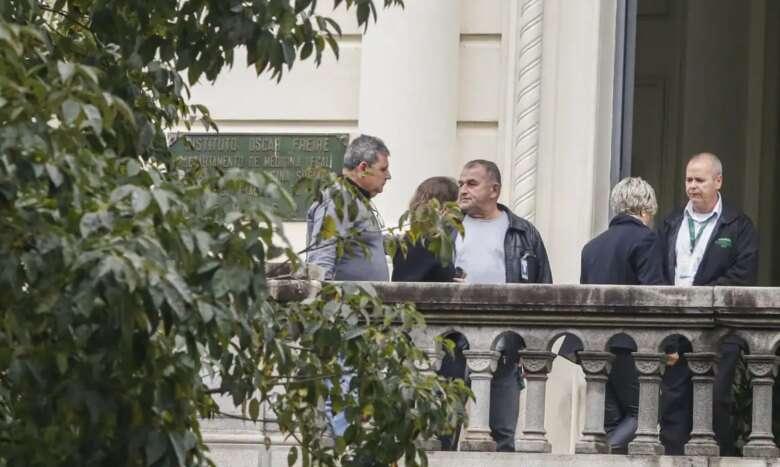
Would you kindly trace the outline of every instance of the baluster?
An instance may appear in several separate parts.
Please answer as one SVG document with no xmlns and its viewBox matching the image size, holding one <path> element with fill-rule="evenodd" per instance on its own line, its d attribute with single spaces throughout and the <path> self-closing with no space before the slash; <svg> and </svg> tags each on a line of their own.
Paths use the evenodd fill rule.
<svg viewBox="0 0 780 467">
<path fill-rule="evenodd" d="M 521 437 L 515 441 L 516 451 L 522 452 L 551 453 L 551 446 L 547 439 L 544 425 L 545 415 L 545 396 L 547 376 L 552 366 L 552 362 L 556 355 L 552 352 L 522 350 L 518 352 L 527 373 L 527 393 L 524 428 Z"/>
<path fill-rule="evenodd" d="M 414 363 L 416 368 L 423 374 L 427 376 L 434 376 L 439 368 L 443 357 L 443 352 L 435 349 L 426 349 L 424 352 L 424 358 L 415 361 Z M 425 440 L 418 439 L 417 444 L 427 451 L 441 451 L 441 441 L 434 438 Z"/>
<path fill-rule="evenodd" d="M 664 361 L 665 355 L 660 353 L 638 353 L 633 353 L 636 367 L 639 373 L 640 390 L 638 427 L 635 439 L 629 443 L 628 449 L 629 455 L 660 455 L 664 454 L 664 448 L 660 441 L 658 427 L 659 395 L 659 389 L 661 381 L 661 375 L 664 369 Z"/>
<path fill-rule="evenodd" d="M 470 371 L 471 388 L 476 400 L 467 401 L 467 411 L 469 415 L 469 419 L 464 438 L 461 444 L 461 451 L 496 451 L 496 443 L 491 437 L 489 424 L 490 408 L 490 385 L 500 353 L 495 351 L 471 350 L 465 350 L 463 353 Z"/>
<path fill-rule="evenodd" d="M 585 376 L 586 382 L 586 413 L 585 426 L 581 438 L 576 444 L 574 453 L 583 454 L 609 453 L 609 447 L 604 429 L 605 393 L 611 362 L 615 356 L 608 352 L 588 352 L 582 351 L 578 353 Z"/>
<path fill-rule="evenodd" d="M 689 353 L 685 355 L 690 369 L 693 374 L 692 378 L 693 386 L 693 426 L 689 442 L 684 446 L 685 454 L 692 456 L 719 456 L 719 448 L 712 429 L 713 385 L 714 380 L 713 371 L 716 365 L 717 353 Z"/>
<path fill-rule="evenodd" d="M 748 457 L 780 457 L 780 451 L 774 443 L 772 429 L 772 389 L 774 382 L 774 378 L 777 373 L 777 358 L 773 355 L 748 355 L 744 357 L 751 376 L 751 385 L 753 389 L 752 420 L 752 429 L 747 443 L 743 448 L 743 456 Z"/>
</svg>

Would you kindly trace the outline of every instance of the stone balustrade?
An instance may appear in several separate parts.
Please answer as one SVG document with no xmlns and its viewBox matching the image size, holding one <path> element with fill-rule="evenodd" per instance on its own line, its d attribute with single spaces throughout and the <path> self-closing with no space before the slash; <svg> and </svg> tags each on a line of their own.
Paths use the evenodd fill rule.
<svg viewBox="0 0 780 467">
<path fill-rule="evenodd" d="M 545 383 L 555 355 L 552 351 L 554 342 L 564 334 L 576 335 L 583 347 L 579 357 L 586 381 L 586 422 L 575 448 L 575 454 L 607 453 L 609 449 L 604 430 L 605 387 L 612 357 L 608 343 L 613 336 L 624 334 L 633 339 L 638 349 L 634 356 L 640 382 L 639 420 L 636 438 L 628 445 L 629 454 L 658 455 L 663 453 L 658 430 L 659 388 L 665 364 L 662 342 L 669 336 L 680 335 L 688 339 L 694 349 L 685 358 L 693 375 L 694 397 L 693 431 L 684 451 L 691 456 L 718 456 L 718 447 L 712 429 L 712 388 L 717 369 L 718 344 L 727 336 L 734 335 L 744 340 L 749 350 L 746 360 L 753 390 L 752 430 L 747 445 L 743 449 L 745 457 L 779 457 L 771 430 L 772 390 L 778 364 L 776 353 L 780 344 L 780 288 L 587 286 L 571 285 L 472 285 L 416 283 L 374 283 L 374 287 L 385 302 L 414 302 L 426 319 L 427 326 L 414 332 L 414 341 L 437 361 L 442 356 L 436 345 L 436 337 L 460 332 L 468 341 L 470 347 L 465 352 L 475 399 L 469 406 L 469 424 L 465 429 L 460 449 L 478 451 L 494 449 L 488 424 L 490 408 L 490 383 L 499 355 L 495 348 L 500 337 L 509 332 L 519 335 L 526 346 L 519 354 L 527 373 L 526 404 L 521 432 L 517 433 L 516 450 L 531 453 L 549 453 L 550 448 L 545 429 Z M 317 282 L 280 281 L 272 286 L 279 300 L 297 300 L 311 293 Z"/>
</svg>

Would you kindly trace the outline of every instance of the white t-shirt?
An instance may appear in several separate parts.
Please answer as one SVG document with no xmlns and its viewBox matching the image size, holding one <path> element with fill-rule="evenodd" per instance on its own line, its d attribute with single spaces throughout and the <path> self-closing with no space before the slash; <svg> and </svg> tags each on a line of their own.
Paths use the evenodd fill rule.
<svg viewBox="0 0 780 467">
<path fill-rule="evenodd" d="M 702 260 L 710 238 L 714 230 L 722 210 L 722 201 L 719 194 L 718 202 L 711 213 L 700 213 L 694 212 L 690 201 L 686 206 L 681 224 L 677 234 L 676 247 L 675 286 L 691 286 Z M 695 248 L 691 252 L 691 236 L 688 219 L 693 219 L 693 234 L 695 238 L 701 229 L 701 234 L 695 244 Z"/>
<path fill-rule="evenodd" d="M 456 239 L 455 246 L 455 266 L 461 268 L 466 272 L 466 283 L 506 283 L 506 277 L 504 241 L 509 224 L 509 217 L 504 211 L 497 218 L 488 220 L 484 219 L 476 219 L 466 215 L 463 220 L 464 230 L 464 236 L 459 235 Z"/>
</svg>

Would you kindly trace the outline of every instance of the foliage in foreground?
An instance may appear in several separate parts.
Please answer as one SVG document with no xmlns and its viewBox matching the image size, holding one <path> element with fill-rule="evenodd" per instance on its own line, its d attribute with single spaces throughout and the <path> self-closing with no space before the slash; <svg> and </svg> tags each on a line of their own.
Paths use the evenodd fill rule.
<svg viewBox="0 0 780 467">
<path fill-rule="evenodd" d="M 247 46 L 249 65 L 278 77 L 299 57 L 319 60 L 328 46 L 336 49 L 337 24 L 314 14 L 315 1 L 157 0 L 122 2 L 75 0 L 40 3 L 28 0 L 0 1 L 0 367 L 0 465 L 117 465 L 140 466 L 197 465 L 209 463 L 199 428 L 199 418 L 218 415 L 214 396 L 229 395 L 251 420 L 261 417 L 261 402 L 271 403 L 285 432 L 301 440 L 303 463 L 348 464 L 356 457 L 369 457 L 384 465 L 403 457 L 410 466 L 426 460 L 413 441 L 448 431 L 463 413 L 464 386 L 421 374 L 413 364 L 423 357 L 405 335 L 423 321 L 411 305 L 383 305 L 369 287 L 329 285 L 303 303 L 280 303 L 271 298 L 265 263 L 295 256 L 284 239 L 275 205 L 293 202 L 268 174 L 231 170 L 211 176 L 181 173 L 171 161 L 163 131 L 196 118 L 213 126 L 204 107 L 187 104 L 188 85 L 203 76 L 210 80 L 232 62 L 235 48 Z M 322 446 L 324 401 L 329 400 L 347 415 L 353 426 L 331 447 Z M 360 24 L 367 25 L 374 3 L 362 0 L 333 1 L 354 7 Z M 347 392 L 334 384 L 346 371 L 357 375 Z M 250 186 L 263 197 L 240 196 Z M 417 225 L 440 225 L 434 220 Z"/>
</svg>

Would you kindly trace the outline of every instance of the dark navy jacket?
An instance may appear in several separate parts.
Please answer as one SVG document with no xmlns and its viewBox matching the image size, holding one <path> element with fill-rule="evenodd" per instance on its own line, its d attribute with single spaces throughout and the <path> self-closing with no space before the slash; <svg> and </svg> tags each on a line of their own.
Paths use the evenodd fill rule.
<svg viewBox="0 0 780 467">
<path fill-rule="evenodd" d="M 756 285 L 758 264 L 758 235 L 751 220 L 743 213 L 723 201 L 721 214 L 710 238 L 701 263 L 694 278 L 693 285 L 750 286 Z M 663 250 L 665 278 L 670 284 L 674 284 L 676 261 L 676 248 L 677 234 L 684 217 L 684 210 L 680 209 L 669 215 L 659 229 L 659 236 Z"/>
<path fill-rule="evenodd" d="M 758 236 L 751 220 L 743 213 L 723 201 L 722 210 L 708 243 L 702 260 L 693 281 L 694 286 L 747 286 L 756 285 L 758 264 Z M 661 439 L 685 438 L 691 429 L 692 397 L 691 375 L 684 360 L 684 353 L 692 351 L 691 343 L 680 336 L 671 336 L 664 340 L 663 346 L 666 353 L 677 352 L 681 354 L 681 360 L 665 372 L 662 380 L 659 412 L 662 429 Z M 723 339 L 720 351 L 720 363 L 715 383 L 715 398 L 718 403 L 733 403 L 732 386 L 740 346 L 747 350 L 741 338 L 735 335 L 728 335 Z M 664 272 L 667 280 L 672 284 L 675 279 L 677 234 L 684 219 L 684 209 L 678 209 L 665 219 L 658 232 L 664 260 Z"/>
<path fill-rule="evenodd" d="M 455 273 L 455 269 L 452 260 L 445 266 L 440 260 L 421 243 L 410 245 L 406 257 L 399 250 L 395 255 L 393 259 L 393 265 L 392 282 L 452 282 Z"/>
<path fill-rule="evenodd" d="M 627 214 L 621 214 L 612 219 L 608 230 L 591 240 L 583 249 L 581 257 L 581 274 L 580 283 L 585 284 L 644 285 L 662 285 L 666 284 L 663 274 L 663 251 L 658 243 L 656 234 L 639 220 Z"/>
<path fill-rule="evenodd" d="M 646 226 L 639 220 L 627 214 L 619 214 L 612 219 L 608 229 L 587 243 L 583 249 L 581 257 L 581 284 L 639 285 L 666 285 L 662 270 L 663 263 L 661 253 L 655 232 Z M 576 362 L 575 352 L 582 350 L 578 341 L 567 335 L 559 350 L 559 354 Z M 617 335 L 610 342 L 610 347 L 637 351 L 635 343 L 624 335 Z"/>
</svg>

